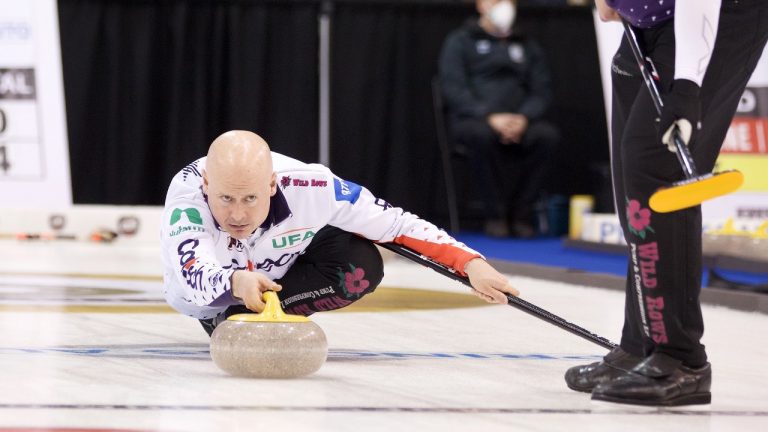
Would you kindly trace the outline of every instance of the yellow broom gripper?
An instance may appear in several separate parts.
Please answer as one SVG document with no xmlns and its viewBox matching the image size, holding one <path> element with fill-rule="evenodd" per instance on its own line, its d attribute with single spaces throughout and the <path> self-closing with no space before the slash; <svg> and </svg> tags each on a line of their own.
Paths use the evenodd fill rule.
<svg viewBox="0 0 768 432">
<path fill-rule="evenodd" d="M 736 191 L 743 184 L 744 176 L 739 170 L 729 170 L 718 173 L 703 176 L 678 182 L 668 188 L 661 188 L 650 197 L 649 204 L 652 210 L 661 213 L 666 213 L 700 205 L 704 201 L 711 199 Z"/>
</svg>

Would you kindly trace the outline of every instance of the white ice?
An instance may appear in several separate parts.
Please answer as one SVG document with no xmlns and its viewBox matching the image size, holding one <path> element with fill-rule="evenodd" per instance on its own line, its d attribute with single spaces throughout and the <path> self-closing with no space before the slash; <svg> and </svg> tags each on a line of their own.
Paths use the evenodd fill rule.
<svg viewBox="0 0 768 432">
<path fill-rule="evenodd" d="M 208 337 L 195 320 L 164 309 L 159 279 L 134 280 L 1 275 L 0 284 L 0 427 L 79 428 L 179 431 L 253 431 L 269 429 L 287 431 L 449 431 L 453 430 L 610 431 L 763 431 L 768 430 L 768 376 L 766 372 L 768 316 L 705 306 L 706 343 L 714 371 L 713 400 L 711 406 L 668 409 L 645 408 L 592 402 L 589 395 L 568 390 L 562 376 L 570 366 L 595 361 L 606 350 L 508 306 L 498 305 L 452 309 L 320 313 L 311 318 L 323 328 L 329 340 L 330 358 L 317 373 L 306 378 L 290 380 L 259 380 L 232 378 L 216 368 L 208 354 Z M 611 340 L 619 341 L 624 299 L 620 292 L 510 276 L 525 299 Z M 382 290 L 393 287 L 458 293 L 467 292 L 464 287 L 420 266 L 396 260 L 388 261 Z M 122 305 L 150 308 L 151 313 L 117 309 Z"/>
</svg>

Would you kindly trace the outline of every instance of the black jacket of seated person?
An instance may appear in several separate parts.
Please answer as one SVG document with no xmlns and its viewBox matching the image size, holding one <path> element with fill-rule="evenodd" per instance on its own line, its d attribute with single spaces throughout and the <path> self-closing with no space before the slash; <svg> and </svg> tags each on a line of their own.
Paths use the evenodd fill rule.
<svg viewBox="0 0 768 432">
<path fill-rule="evenodd" d="M 514 31 L 508 38 L 498 38 L 486 32 L 475 17 L 449 34 L 444 43 L 440 57 L 439 74 L 452 143 L 469 155 L 471 163 L 471 187 L 482 200 L 486 219 L 486 233 L 497 236 L 529 236 L 533 234 L 531 226 L 534 203 L 540 196 L 549 168 L 549 161 L 559 141 L 558 129 L 543 119 L 552 99 L 551 76 L 542 48 L 532 39 Z M 488 122 L 489 116 L 495 113 L 512 113 L 524 115 L 528 121 L 528 127 L 519 143 L 503 144 L 498 133 L 492 129 Z"/>
</svg>

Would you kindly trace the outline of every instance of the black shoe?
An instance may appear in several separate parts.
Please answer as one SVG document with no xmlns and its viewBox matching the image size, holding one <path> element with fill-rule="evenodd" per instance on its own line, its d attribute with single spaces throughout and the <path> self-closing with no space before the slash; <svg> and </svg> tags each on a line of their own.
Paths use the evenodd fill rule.
<svg viewBox="0 0 768 432">
<path fill-rule="evenodd" d="M 597 362 L 587 365 L 576 366 L 567 370 L 565 374 L 565 380 L 569 388 L 576 391 L 586 392 L 590 392 L 599 384 L 625 374 L 641 362 L 642 358 L 635 356 L 624 351 L 620 348 L 616 347 L 604 357 L 603 361 Z"/>
<path fill-rule="evenodd" d="M 701 367 L 695 369 L 683 365 L 681 361 L 662 353 L 655 353 L 638 364 L 630 373 L 599 385 L 595 388 L 592 394 L 592 399 L 597 400 L 629 404 L 659 406 L 672 406 L 702 404 L 709 404 L 711 400 L 711 365 L 708 363 Z"/>
</svg>

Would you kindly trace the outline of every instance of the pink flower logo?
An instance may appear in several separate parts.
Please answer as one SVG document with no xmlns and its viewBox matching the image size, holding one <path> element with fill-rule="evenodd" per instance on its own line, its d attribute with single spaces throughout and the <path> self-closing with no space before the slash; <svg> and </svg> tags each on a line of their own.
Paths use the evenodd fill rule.
<svg viewBox="0 0 768 432">
<path fill-rule="evenodd" d="M 626 213 L 629 223 L 629 230 L 643 239 L 646 237 L 646 231 L 655 232 L 650 225 L 651 217 L 651 210 L 647 208 L 642 208 L 640 202 L 636 200 L 627 200 L 627 206 Z"/>
<path fill-rule="evenodd" d="M 365 274 L 364 269 L 360 268 L 355 268 L 350 265 L 352 271 L 344 273 L 344 277 L 343 281 L 344 285 L 344 288 L 347 293 L 360 295 L 362 293 L 369 287 L 370 283 L 365 278 L 364 280 Z"/>
</svg>

